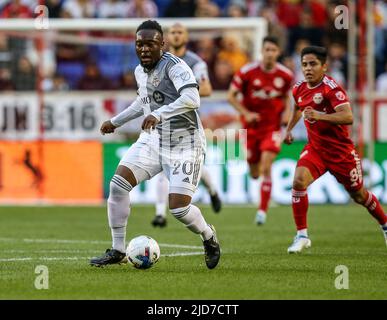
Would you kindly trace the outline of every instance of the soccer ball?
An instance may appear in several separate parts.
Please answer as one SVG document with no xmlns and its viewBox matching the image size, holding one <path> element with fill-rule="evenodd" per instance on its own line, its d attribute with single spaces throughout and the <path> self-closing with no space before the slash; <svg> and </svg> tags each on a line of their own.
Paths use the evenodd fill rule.
<svg viewBox="0 0 387 320">
<path fill-rule="evenodd" d="M 129 262 L 136 268 L 141 269 L 147 269 L 151 267 L 159 260 L 160 254 L 160 249 L 158 243 L 152 238 L 148 236 L 143 235 L 134 238 L 130 241 L 127 247 L 126 252 L 127 257 Z"/>
</svg>

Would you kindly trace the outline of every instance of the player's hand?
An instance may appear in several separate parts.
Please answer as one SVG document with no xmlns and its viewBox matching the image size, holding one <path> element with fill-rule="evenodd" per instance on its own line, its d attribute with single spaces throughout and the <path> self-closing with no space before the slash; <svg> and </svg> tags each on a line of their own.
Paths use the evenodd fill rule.
<svg viewBox="0 0 387 320">
<path fill-rule="evenodd" d="M 254 112 L 246 111 L 247 112 L 243 113 L 244 118 L 246 122 L 250 123 L 254 122 L 258 122 L 260 120 L 260 116 L 259 114 Z"/>
<path fill-rule="evenodd" d="M 285 136 L 283 140 L 285 144 L 289 145 L 293 143 L 294 139 L 292 133 L 290 131 L 286 131 Z"/>
<path fill-rule="evenodd" d="M 159 122 L 160 122 L 157 118 L 152 115 L 147 115 L 143 121 L 142 126 L 142 130 L 150 131 L 148 130 L 153 129 L 154 129 Z"/>
<path fill-rule="evenodd" d="M 319 119 L 319 113 L 311 107 L 309 107 L 309 106 L 305 108 L 303 112 L 303 115 L 306 120 L 313 121 L 318 121 Z"/>
<path fill-rule="evenodd" d="M 103 123 L 101 126 L 100 131 L 102 135 L 103 135 L 115 132 L 116 126 L 113 125 L 110 120 L 108 120 L 104 122 Z"/>
</svg>

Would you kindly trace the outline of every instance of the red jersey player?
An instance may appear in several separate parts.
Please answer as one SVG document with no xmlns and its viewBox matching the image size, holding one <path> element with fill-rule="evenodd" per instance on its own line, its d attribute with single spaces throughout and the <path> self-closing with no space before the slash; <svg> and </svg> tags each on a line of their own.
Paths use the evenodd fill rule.
<svg viewBox="0 0 387 320">
<path fill-rule="evenodd" d="M 326 61 L 327 57 L 326 49 L 322 47 L 311 46 L 303 49 L 301 53 L 301 59 L 302 69 L 305 80 L 299 82 L 294 86 L 293 91 L 295 106 L 288 125 L 284 142 L 288 144 L 292 143 L 293 139 L 291 131 L 303 115 L 307 130 L 308 142 L 301 153 L 297 165 L 293 182 L 292 199 L 293 216 L 297 227 L 297 234 L 292 245 L 288 249 L 288 253 L 297 253 L 312 245 L 307 233 L 307 218 L 308 202 L 307 187 L 322 175 L 328 171 L 344 186 L 354 201 L 366 207 L 371 215 L 376 219 L 381 226 L 387 244 L 387 217 L 376 197 L 369 191 L 364 188 L 361 161 L 350 138 L 347 125 L 351 125 L 353 121 L 352 111 L 345 91 L 330 77 L 325 74 L 327 67 Z"/>
<path fill-rule="evenodd" d="M 280 54 L 280 50 L 277 39 L 273 37 L 267 37 L 263 39 L 262 56 L 262 61 L 248 64 L 241 68 L 241 70 L 235 74 L 229 89 L 228 96 L 228 100 L 241 115 L 242 124 L 247 131 L 247 160 L 249 165 L 251 177 L 255 179 L 262 175 L 262 182 L 260 191 L 261 195 L 261 200 L 259 208 L 256 215 L 256 223 L 260 225 L 266 222 L 266 215 L 270 198 L 272 185 L 271 180 L 271 167 L 273 162 L 280 150 L 281 140 L 281 125 L 286 125 L 288 120 L 290 111 L 289 92 L 292 84 L 293 76 L 292 72 L 277 61 Z M 238 99 L 238 95 L 242 95 L 242 100 Z"/>
</svg>

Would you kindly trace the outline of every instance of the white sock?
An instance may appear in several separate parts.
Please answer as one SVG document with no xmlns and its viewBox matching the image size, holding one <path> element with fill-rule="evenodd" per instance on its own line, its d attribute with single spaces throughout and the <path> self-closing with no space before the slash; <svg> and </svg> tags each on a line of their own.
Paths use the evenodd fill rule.
<svg viewBox="0 0 387 320">
<path fill-rule="evenodd" d="M 204 165 L 202 168 L 201 176 L 201 180 L 211 196 L 215 194 L 217 192 L 214 184 L 213 184 L 211 176 L 208 170 Z"/>
<path fill-rule="evenodd" d="M 210 239 L 213 235 L 213 231 L 206 222 L 199 208 L 191 204 L 191 205 L 185 207 L 173 209 L 170 210 L 173 215 L 180 221 L 190 230 L 195 233 L 201 235 L 202 240 L 206 240 Z"/>
<path fill-rule="evenodd" d="M 307 229 L 302 229 L 297 231 L 297 236 L 301 236 L 308 237 Z"/>
<path fill-rule="evenodd" d="M 166 217 L 166 213 L 168 198 L 168 192 L 169 182 L 164 173 L 160 173 L 158 178 L 157 185 L 156 209 L 156 215 Z"/>
<path fill-rule="evenodd" d="M 118 175 L 114 175 L 110 183 L 110 191 L 108 201 L 108 215 L 109 225 L 111 229 L 112 239 L 112 248 L 119 251 L 124 253 L 126 248 L 125 241 L 127 219 L 128 219 L 130 212 L 130 206 L 129 193 L 132 187 L 128 181 L 122 177 Z"/>
<path fill-rule="evenodd" d="M 126 227 L 111 227 L 112 243 L 112 248 L 124 253 L 126 250 L 125 243 L 126 231 Z"/>
</svg>

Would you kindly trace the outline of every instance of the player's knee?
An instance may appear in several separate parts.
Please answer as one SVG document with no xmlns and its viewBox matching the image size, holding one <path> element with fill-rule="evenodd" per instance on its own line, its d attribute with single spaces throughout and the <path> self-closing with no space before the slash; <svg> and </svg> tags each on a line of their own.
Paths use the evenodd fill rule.
<svg viewBox="0 0 387 320">
<path fill-rule="evenodd" d="M 366 201 L 366 193 L 364 192 L 354 192 L 356 193 L 351 193 L 350 195 L 353 200 L 357 203 L 360 204 L 364 204 Z"/>
<path fill-rule="evenodd" d="M 271 173 L 271 166 L 262 166 L 260 169 L 260 176 L 266 177 L 270 177 Z"/>
<path fill-rule="evenodd" d="M 114 199 L 127 196 L 132 189 L 132 187 L 130 183 L 124 178 L 118 175 L 114 175 L 110 182 L 109 199 L 107 200 L 111 201 Z"/>
<path fill-rule="evenodd" d="M 191 197 L 187 195 L 179 194 L 170 194 L 169 199 L 169 206 L 170 210 L 176 209 L 189 206 L 191 202 Z"/>
<path fill-rule="evenodd" d="M 306 189 L 308 186 L 308 182 L 306 178 L 302 176 L 295 176 L 293 182 L 293 189 L 300 190 Z"/>
<path fill-rule="evenodd" d="M 259 170 L 253 169 L 252 170 L 251 168 L 250 173 L 251 178 L 256 179 L 258 179 L 260 175 Z"/>
</svg>

